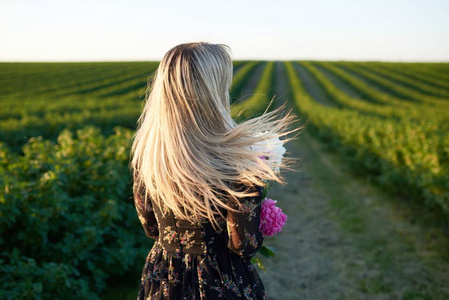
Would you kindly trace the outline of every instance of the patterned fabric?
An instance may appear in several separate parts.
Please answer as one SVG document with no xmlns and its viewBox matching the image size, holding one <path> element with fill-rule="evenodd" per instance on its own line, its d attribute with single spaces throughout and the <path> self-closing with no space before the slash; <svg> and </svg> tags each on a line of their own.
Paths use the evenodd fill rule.
<svg viewBox="0 0 449 300">
<path fill-rule="evenodd" d="M 262 245 L 264 238 L 263 234 L 259 231 L 260 217 L 260 207 L 262 199 L 262 187 L 254 187 L 258 192 L 258 196 L 242 199 L 243 207 L 239 213 L 223 211 L 225 218 L 218 219 L 223 230 L 216 232 L 209 221 L 200 220 L 195 223 L 177 219 L 167 207 L 160 208 L 152 201 L 148 201 L 146 207 L 141 193 L 134 188 L 134 198 L 137 214 L 147 236 L 153 238 L 155 242 L 146 259 L 142 273 L 140 287 L 137 300 L 165 299 L 267 299 L 263 284 L 254 266 L 250 260 Z"/>
</svg>

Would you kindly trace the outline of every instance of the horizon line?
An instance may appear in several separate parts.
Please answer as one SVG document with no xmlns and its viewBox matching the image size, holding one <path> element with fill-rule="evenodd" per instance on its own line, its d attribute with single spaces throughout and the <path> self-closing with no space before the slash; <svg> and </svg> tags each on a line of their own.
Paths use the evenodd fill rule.
<svg viewBox="0 0 449 300">
<path fill-rule="evenodd" d="M 445 60 L 394 60 L 372 59 L 306 59 L 302 58 L 292 59 L 272 59 L 250 58 L 236 58 L 232 61 L 312 61 L 335 62 L 377 62 L 400 63 L 449 63 L 449 59 Z M 0 60 L 0 63 L 88 63 L 129 62 L 159 62 L 162 60 L 152 59 L 146 60 L 14 60 L 8 61 Z"/>
</svg>

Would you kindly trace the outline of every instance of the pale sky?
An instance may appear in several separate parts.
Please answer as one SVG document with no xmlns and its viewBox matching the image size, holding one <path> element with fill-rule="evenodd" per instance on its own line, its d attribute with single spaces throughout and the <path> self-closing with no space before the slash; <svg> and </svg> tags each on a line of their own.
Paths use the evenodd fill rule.
<svg viewBox="0 0 449 300">
<path fill-rule="evenodd" d="M 378 0 L 341 1 L 303 0 L 250 1 L 246 0 L 216 1 L 203 1 L 169 0 L 165 1 L 135 0 L 120 1 L 86 0 L 69 1 L 59 0 L 0 0 L 0 61 L 137 61 L 160 60 L 169 49 L 180 43 L 198 41 L 227 44 L 231 47 L 234 59 L 288 60 L 293 59 L 328 60 L 434 61 L 449 61 L 449 0 Z"/>
</svg>

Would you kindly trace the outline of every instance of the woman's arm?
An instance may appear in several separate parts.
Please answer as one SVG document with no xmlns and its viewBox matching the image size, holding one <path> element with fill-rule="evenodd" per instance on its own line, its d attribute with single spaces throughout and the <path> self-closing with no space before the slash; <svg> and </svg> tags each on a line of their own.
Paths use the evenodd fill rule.
<svg viewBox="0 0 449 300">
<path fill-rule="evenodd" d="M 227 212 L 227 229 L 228 233 L 227 238 L 227 247 L 237 254 L 242 257 L 249 258 L 254 256 L 262 245 L 264 238 L 263 234 L 259 231 L 261 206 L 263 191 L 263 187 L 257 186 L 251 189 L 251 191 L 257 191 L 260 193 L 256 196 L 248 197 L 240 200 L 243 205 L 243 211 L 237 213 L 230 211 Z"/>
<path fill-rule="evenodd" d="M 159 236 L 158 224 L 154 212 L 151 200 L 148 201 L 145 210 L 145 202 L 143 199 L 144 197 L 142 191 L 138 191 L 136 183 L 133 186 L 134 201 L 138 217 L 143 227 L 147 237 L 157 240 Z"/>
</svg>

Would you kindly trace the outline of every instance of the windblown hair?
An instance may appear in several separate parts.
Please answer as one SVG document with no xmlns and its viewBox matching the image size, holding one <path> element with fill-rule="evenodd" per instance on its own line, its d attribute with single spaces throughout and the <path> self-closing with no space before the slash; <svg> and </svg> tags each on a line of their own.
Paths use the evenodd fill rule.
<svg viewBox="0 0 449 300">
<path fill-rule="evenodd" d="M 229 47 L 225 45 L 197 42 L 178 45 L 168 51 L 161 61 L 154 77 L 148 83 L 146 101 L 142 113 L 137 122 L 137 127 L 131 151 L 130 167 L 133 173 L 134 182 L 145 194 L 145 202 L 151 199 L 161 207 L 162 203 L 171 210 L 176 217 L 194 223 L 201 219 L 207 218 L 214 226 L 219 224 L 216 218 L 219 214 L 223 218 L 222 209 L 236 211 L 241 209 L 239 198 L 258 195 L 255 191 L 248 189 L 240 190 L 232 187 L 242 184 L 247 187 L 266 186 L 265 180 L 270 180 L 285 184 L 281 175 L 272 171 L 273 161 L 258 158 L 265 153 L 252 150 L 250 146 L 276 136 L 281 137 L 301 128 L 285 131 L 295 118 L 291 111 L 281 119 L 276 116 L 285 105 L 267 113 L 268 108 L 261 116 L 237 124 L 231 116 L 231 111 L 229 91 L 232 82 L 233 68 Z M 281 168 L 291 170 L 288 163 L 293 161 L 284 157 Z M 286 142 L 295 138 L 283 139 Z M 261 132 L 266 132 L 257 136 L 253 136 Z"/>
</svg>

